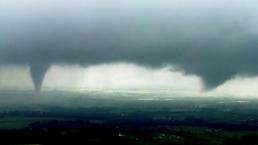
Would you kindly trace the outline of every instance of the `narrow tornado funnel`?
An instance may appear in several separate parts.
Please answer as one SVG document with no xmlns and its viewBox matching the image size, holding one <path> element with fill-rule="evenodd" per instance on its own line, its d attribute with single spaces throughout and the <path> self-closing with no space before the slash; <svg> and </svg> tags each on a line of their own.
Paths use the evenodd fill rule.
<svg viewBox="0 0 258 145">
<path fill-rule="evenodd" d="M 31 64 L 30 65 L 30 72 L 32 81 L 34 85 L 34 89 L 36 93 L 39 93 L 41 90 L 42 84 L 44 80 L 45 75 L 50 66 L 49 64 L 43 63 L 33 63 Z"/>
</svg>

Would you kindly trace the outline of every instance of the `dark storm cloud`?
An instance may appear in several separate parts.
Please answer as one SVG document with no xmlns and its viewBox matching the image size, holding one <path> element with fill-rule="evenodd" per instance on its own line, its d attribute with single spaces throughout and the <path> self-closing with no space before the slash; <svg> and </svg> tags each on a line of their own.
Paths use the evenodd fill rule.
<svg viewBox="0 0 258 145">
<path fill-rule="evenodd" d="M 186 72 L 199 75 L 203 79 L 206 86 L 212 88 L 222 83 L 237 74 L 244 75 L 258 75 L 258 36 L 257 30 L 255 27 L 258 10 L 258 1 L 222 0 L 215 1 L 211 0 L 176 0 L 172 1 L 164 0 L 108 0 L 84 1 L 48 0 L 44 1 L 32 0 L 0 0 L 0 64 L 31 65 L 32 69 L 32 77 L 39 76 L 34 78 L 34 82 L 40 82 L 42 75 L 38 76 L 34 72 L 43 72 L 47 70 L 51 64 L 72 64 L 93 65 L 99 63 L 103 63 L 121 61 L 133 62 L 147 66 L 160 66 L 165 64 L 174 65 Z"/>
</svg>

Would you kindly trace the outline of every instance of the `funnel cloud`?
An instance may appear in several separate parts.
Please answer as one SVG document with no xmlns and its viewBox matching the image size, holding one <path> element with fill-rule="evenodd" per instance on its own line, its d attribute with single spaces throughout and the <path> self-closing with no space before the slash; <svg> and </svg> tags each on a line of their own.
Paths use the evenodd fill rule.
<svg viewBox="0 0 258 145">
<path fill-rule="evenodd" d="M 31 64 L 30 67 L 30 72 L 32 81 L 34 85 L 35 92 L 38 93 L 40 92 L 44 78 L 47 71 L 50 67 L 50 65 L 48 64 L 41 63 L 37 63 L 35 64 Z"/>
<path fill-rule="evenodd" d="M 255 0 L 246 1 L 238 0 L 219 0 L 215 2 L 212 0 L 175 0 L 171 1 L 163 0 L 125 0 L 121 1 L 117 0 L 98 0 L 94 1 L 88 0 L 62 1 L 58 0 L 54 1 L 50 0 L 41 1 L 33 0 L 1 0 L 0 5 L 0 65 L 30 65 L 31 77 L 35 87 L 35 91 L 39 92 L 46 73 L 49 68 L 52 64 L 59 64 L 66 65 L 79 64 L 83 66 L 94 65 L 104 63 L 121 62 L 127 62 L 139 64 L 143 66 L 160 67 L 164 65 L 171 65 L 175 66 L 183 72 L 200 76 L 207 89 L 211 89 L 223 83 L 236 75 L 253 76 L 258 76 L 258 68 L 257 64 L 258 60 L 258 31 L 257 27 L 258 2 Z"/>
</svg>

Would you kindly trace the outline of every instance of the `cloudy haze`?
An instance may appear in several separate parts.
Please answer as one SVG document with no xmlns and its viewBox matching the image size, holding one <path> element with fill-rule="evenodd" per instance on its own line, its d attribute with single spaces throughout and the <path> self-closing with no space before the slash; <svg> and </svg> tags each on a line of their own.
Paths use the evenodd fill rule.
<svg viewBox="0 0 258 145">
<path fill-rule="evenodd" d="M 123 86 L 118 76 L 122 73 L 127 73 L 133 70 L 141 74 L 131 78 L 136 78 L 138 83 L 128 83 L 125 88 L 134 86 L 141 88 L 147 84 L 152 83 L 151 78 L 157 80 L 164 79 L 159 85 L 155 80 L 152 87 L 161 87 L 180 90 L 183 82 L 187 82 L 183 88 L 198 90 L 203 89 L 219 89 L 224 86 L 223 92 L 229 92 L 232 88 L 246 91 L 250 84 L 256 84 L 257 79 L 250 79 L 258 76 L 258 43 L 257 39 L 258 33 L 257 25 L 258 7 L 258 1 L 252 0 L 247 1 L 237 0 L 220 0 L 216 1 L 210 0 L 176 0 L 172 1 L 164 0 L 80 0 L 73 1 L 58 0 L 0 0 L 0 60 L 1 70 L 13 65 L 21 72 L 31 73 L 32 80 L 35 84 L 36 90 L 40 88 L 46 71 L 46 84 L 52 86 L 56 83 L 47 77 L 57 78 L 62 76 L 66 73 L 62 71 L 53 72 L 52 65 L 60 65 L 64 67 L 73 65 L 77 66 L 70 69 L 76 77 L 71 82 L 76 82 L 85 87 L 93 86 L 85 80 L 85 76 L 81 78 L 84 74 L 88 74 L 87 80 L 96 83 L 105 83 L 106 78 L 94 80 L 94 75 L 107 72 L 113 67 L 112 76 L 107 76 L 112 80 L 118 80 L 119 83 L 113 86 Z M 82 73 L 78 70 L 78 66 L 85 67 L 80 69 L 96 67 L 94 74 Z M 114 72 L 116 67 L 121 70 L 120 62 L 134 65 L 122 65 L 123 71 Z M 2 80 L 6 80 L 7 75 L 0 73 Z M 248 82 L 245 86 L 234 85 L 242 82 Z M 175 81 L 175 76 L 179 73 L 181 78 Z M 231 81 L 236 83 L 230 87 L 226 87 Z M 169 77 L 165 82 L 166 73 L 171 73 Z M 157 71 L 163 72 L 161 76 L 157 75 Z M 108 68 L 103 68 L 103 64 L 108 64 Z M 140 76 L 146 76 L 144 82 Z M 253 91 L 252 95 L 258 92 Z M 29 65 L 30 69 L 26 69 Z"/>
</svg>

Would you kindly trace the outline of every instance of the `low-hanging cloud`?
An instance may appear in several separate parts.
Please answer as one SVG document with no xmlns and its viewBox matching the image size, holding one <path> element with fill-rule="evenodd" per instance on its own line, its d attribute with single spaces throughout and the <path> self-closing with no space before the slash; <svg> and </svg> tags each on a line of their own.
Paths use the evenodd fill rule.
<svg viewBox="0 0 258 145">
<path fill-rule="evenodd" d="M 102 63 L 106 63 L 123 61 L 140 64 L 140 65 L 158 67 L 164 65 L 171 65 L 176 66 L 184 72 L 199 75 L 207 88 L 213 88 L 217 86 L 236 75 L 258 75 L 258 69 L 257 65 L 258 59 L 257 25 L 258 1 L 252 0 L 247 1 L 237 0 L 220 0 L 216 1 L 210 0 L 175 0 L 171 1 L 165 0 L 91 0 L 78 0 L 74 1 L 48 0 L 43 1 L 35 0 L 0 0 L 0 65 L 31 65 L 31 76 L 35 86 L 36 90 L 40 90 L 41 83 L 48 68 L 53 64 L 79 64 L 87 66 Z"/>
</svg>

